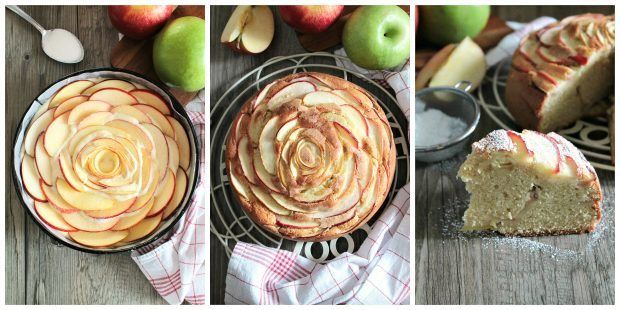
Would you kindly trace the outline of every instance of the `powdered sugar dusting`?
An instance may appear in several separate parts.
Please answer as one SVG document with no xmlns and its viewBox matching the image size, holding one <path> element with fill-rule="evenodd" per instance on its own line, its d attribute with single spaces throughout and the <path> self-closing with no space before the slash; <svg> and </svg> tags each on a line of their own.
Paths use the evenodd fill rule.
<svg viewBox="0 0 620 310">
<path fill-rule="evenodd" d="M 577 235 L 535 237 L 507 237 L 491 231 L 467 232 L 461 231 L 463 224 L 462 216 L 470 203 L 467 199 L 454 199 L 449 201 L 444 205 L 438 227 L 444 243 L 456 239 L 461 243 L 479 242 L 484 249 L 493 249 L 494 251 L 513 254 L 542 256 L 555 262 L 581 265 L 585 263 L 585 256 L 593 251 L 599 245 L 601 240 L 614 235 L 614 210 L 610 207 L 605 209 L 603 218 L 595 231 L 589 234 Z M 566 242 L 555 242 L 561 239 Z"/>
<path fill-rule="evenodd" d="M 513 151 L 515 148 L 515 146 L 511 139 L 505 130 L 494 130 L 481 140 L 477 142 L 473 143 L 472 148 L 477 152 L 486 152 L 486 153 L 502 151 Z"/>
<path fill-rule="evenodd" d="M 578 149 L 570 142 L 560 135 L 554 132 L 548 133 L 548 137 L 554 140 L 557 144 L 562 158 L 570 157 L 574 160 L 578 170 L 582 170 L 583 172 L 588 171 L 595 174 L 595 170 L 590 163 L 585 157 L 582 152 Z"/>
</svg>

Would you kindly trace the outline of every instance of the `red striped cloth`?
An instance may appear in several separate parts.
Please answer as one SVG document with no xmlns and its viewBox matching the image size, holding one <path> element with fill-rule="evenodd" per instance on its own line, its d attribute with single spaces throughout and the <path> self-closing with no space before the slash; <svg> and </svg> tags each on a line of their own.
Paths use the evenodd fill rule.
<svg viewBox="0 0 620 310">
<path fill-rule="evenodd" d="M 368 236 L 356 253 L 344 253 L 325 264 L 318 263 L 292 252 L 241 242 L 236 244 L 228 266 L 225 293 L 225 304 L 410 304 L 410 200 L 409 185 L 404 185 L 373 226 Z M 395 92 L 399 105 L 409 118 L 410 97 L 409 60 L 395 72 L 363 70 L 349 62 L 337 61 L 339 65 L 364 74 L 369 77 L 383 81 L 382 85 L 388 84 Z M 342 55 L 344 51 L 335 51 Z"/>
<path fill-rule="evenodd" d="M 206 177 L 205 152 L 203 148 L 200 159 L 201 172 L 196 191 L 191 199 L 189 208 L 181 219 L 175 226 L 171 232 L 156 242 L 132 252 L 131 256 L 157 292 L 170 304 L 180 304 L 184 301 L 193 304 L 205 304 L 205 261 L 206 257 L 205 228 L 205 195 Z M 202 92 L 194 101 L 186 106 L 190 119 L 194 125 L 200 142 L 204 141 L 205 121 L 204 112 L 204 93 Z"/>
</svg>

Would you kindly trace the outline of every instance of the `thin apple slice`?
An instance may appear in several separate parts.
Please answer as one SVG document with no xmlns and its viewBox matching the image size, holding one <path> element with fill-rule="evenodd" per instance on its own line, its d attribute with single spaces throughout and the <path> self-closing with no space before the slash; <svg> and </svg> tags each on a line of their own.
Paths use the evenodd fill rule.
<svg viewBox="0 0 620 310">
<path fill-rule="evenodd" d="M 281 142 L 285 140 L 293 129 L 296 128 L 299 123 L 298 118 L 292 118 L 280 127 L 276 135 L 276 141 Z"/>
<path fill-rule="evenodd" d="M 79 212 L 80 210 L 75 208 L 70 205 L 60 196 L 55 188 L 50 186 L 45 185 L 41 179 L 40 185 L 44 194 L 51 206 L 53 206 L 58 212 L 63 213 L 68 213 Z"/>
<path fill-rule="evenodd" d="M 245 176 L 249 182 L 253 184 L 257 184 L 256 176 L 252 161 L 253 157 L 250 152 L 251 146 L 246 135 L 239 140 L 237 148 L 242 170 Z"/>
<path fill-rule="evenodd" d="M 84 102 L 88 101 L 88 96 L 83 95 L 80 95 L 69 98 L 57 106 L 54 113 L 54 117 L 58 117 L 64 113 L 69 111 L 76 107 L 78 105 Z"/>
<path fill-rule="evenodd" d="M 561 163 L 559 151 L 556 145 L 548 139 L 545 135 L 535 131 L 525 130 L 521 133 L 524 138 L 526 148 L 532 151 L 534 162 L 540 164 L 534 166 L 545 172 L 551 172 L 556 175 L 559 171 Z"/>
<path fill-rule="evenodd" d="M 306 94 L 311 93 L 316 91 L 316 86 L 309 82 L 294 82 L 284 87 L 278 91 L 271 97 L 267 104 L 267 108 L 270 110 L 274 110 L 282 104 L 291 101 L 292 99 L 304 97 Z"/>
<path fill-rule="evenodd" d="M 168 166 L 168 149 L 166 139 L 163 133 L 155 126 L 151 124 L 142 124 L 142 126 L 151 137 L 155 152 L 154 160 L 153 164 L 156 164 L 160 179 L 158 180 L 161 181 L 165 176 L 166 170 Z"/>
<path fill-rule="evenodd" d="M 105 102 L 99 101 L 87 101 L 78 105 L 72 109 L 69 113 L 67 122 L 70 124 L 74 124 L 78 123 L 85 118 L 90 115 L 97 112 L 103 112 L 110 111 L 111 105 Z"/>
<path fill-rule="evenodd" d="M 269 91 L 273 85 L 274 86 L 278 81 L 277 80 L 268 84 L 261 90 L 253 101 L 252 104 L 252 112 L 259 104 L 263 103 L 263 101 L 269 92 Z"/>
<path fill-rule="evenodd" d="M 105 88 L 97 91 L 92 94 L 89 98 L 89 100 L 94 101 L 103 101 L 108 103 L 113 106 L 123 105 L 128 104 L 135 104 L 138 102 L 136 98 L 125 91 L 115 88 Z"/>
<path fill-rule="evenodd" d="M 150 134 L 150 130 L 141 125 L 137 125 L 124 120 L 117 119 L 107 122 L 105 126 L 118 129 L 126 133 L 128 137 L 131 137 L 143 143 L 145 148 L 149 151 L 154 147 L 153 142 L 161 143 L 166 141 L 165 140 L 161 141 L 157 138 L 161 137 L 161 133 L 157 135 L 156 139 L 158 139 L 157 141 L 152 141 L 147 134 Z M 156 129 L 157 129 L 153 126 L 152 127 Z"/>
<path fill-rule="evenodd" d="M 58 160 L 61 172 L 64 178 L 64 181 L 74 189 L 77 191 L 86 191 L 87 188 L 76 173 L 72 165 L 70 155 L 66 152 L 61 152 L 59 155 Z"/>
<path fill-rule="evenodd" d="M 108 88 L 116 88 L 125 91 L 131 91 L 135 89 L 135 86 L 131 83 L 127 81 L 123 80 L 115 79 L 107 79 L 109 80 L 104 80 L 86 89 L 81 93 L 84 95 L 90 95 L 97 91 L 101 89 Z"/>
<path fill-rule="evenodd" d="M 180 167 L 187 171 L 189 169 L 190 161 L 190 146 L 188 137 L 186 132 L 183 126 L 179 123 L 180 122 L 171 116 L 167 116 L 167 118 L 174 130 L 175 135 L 174 136 L 175 140 L 177 143 L 179 155 L 179 163 Z"/>
<path fill-rule="evenodd" d="M 21 166 L 20 171 L 21 169 L 22 182 L 26 191 L 30 197 L 35 200 L 43 202 L 47 202 L 47 199 L 44 194 L 42 190 L 39 182 L 40 178 L 36 166 L 35 161 L 31 156 L 25 155 L 22 160 Z"/>
<path fill-rule="evenodd" d="M 165 208 L 163 212 L 163 219 L 168 219 L 180 205 L 185 195 L 187 187 L 187 176 L 183 169 L 178 169 L 176 176 L 175 186 L 174 191 L 172 198 L 168 204 Z"/>
<path fill-rule="evenodd" d="M 268 121 L 265 125 L 260 135 L 259 142 L 259 150 L 261 157 L 263 165 L 266 171 L 271 174 L 275 174 L 276 166 L 275 168 L 277 155 L 275 148 L 276 148 L 275 141 L 279 128 L 278 126 L 280 117 L 276 116 Z"/>
<path fill-rule="evenodd" d="M 247 200 L 249 199 L 249 195 L 250 191 L 246 184 L 239 181 L 240 180 L 236 177 L 235 172 L 231 171 L 230 171 L 228 175 L 230 180 L 230 183 L 239 195 L 240 195 Z"/>
<path fill-rule="evenodd" d="M 37 141 L 35 148 L 35 153 L 34 158 L 38 173 L 42 180 L 46 185 L 51 186 L 53 181 L 52 178 L 52 159 L 47 153 L 44 148 L 43 143 L 45 133 L 41 133 Z"/>
<path fill-rule="evenodd" d="M 251 190 L 261 203 L 268 209 L 274 213 L 280 215 L 290 215 L 292 211 L 286 209 L 276 202 L 270 194 L 266 191 L 260 187 L 256 186 L 250 186 Z"/>
<path fill-rule="evenodd" d="M 175 185 L 175 174 L 169 169 L 163 181 L 159 185 L 156 191 L 155 196 L 155 200 L 153 206 L 147 215 L 148 217 L 153 216 L 161 212 L 166 207 L 173 197 Z"/>
<path fill-rule="evenodd" d="M 91 126 L 100 126 L 105 124 L 114 119 L 115 115 L 113 113 L 105 111 L 106 112 L 96 112 L 90 115 L 89 115 L 80 121 L 77 125 L 78 131 L 86 127 Z"/>
<path fill-rule="evenodd" d="M 96 83 L 86 80 L 79 80 L 70 83 L 64 86 L 58 91 L 56 93 L 51 100 L 49 106 L 50 109 L 57 106 L 66 100 L 72 97 L 79 95 L 86 89 L 90 87 Z"/>
<path fill-rule="evenodd" d="M 154 201 L 154 197 L 152 197 L 143 207 L 134 211 L 125 213 L 123 216 L 120 216 L 120 220 L 115 226 L 110 229 L 112 230 L 123 230 L 128 229 L 137 224 L 141 221 L 147 217 L 147 215 L 152 208 Z"/>
<path fill-rule="evenodd" d="M 280 185 L 276 185 L 276 184 L 273 180 L 274 176 L 266 171 L 263 164 L 261 157 L 259 153 L 254 153 L 253 158 L 253 164 L 256 174 L 262 183 L 266 185 L 269 189 L 277 193 L 281 193 L 283 190 Z"/>
<path fill-rule="evenodd" d="M 151 122 L 159 128 L 166 136 L 174 137 L 174 130 L 172 126 L 164 114 L 159 111 L 151 106 L 142 104 L 138 104 L 133 106 L 146 114 L 150 118 Z"/>
<path fill-rule="evenodd" d="M 60 196 L 70 205 L 75 208 L 85 211 L 92 210 L 104 210 L 113 208 L 115 206 L 115 202 L 113 199 L 105 197 L 104 196 L 88 192 L 81 192 L 74 189 L 63 179 L 58 178 L 56 182 L 56 187 Z"/>
<path fill-rule="evenodd" d="M 42 115 L 33 121 L 28 129 L 24 138 L 24 148 L 27 155 L 34 156 L 36 142 L 39 137 L 48 127 L 54 118 L 54 113 L 55 109 L 51 109 L 42 114 Z"/>
<path fill-rule="evenodd" d="M 112 231 L 90 232 L 83 231 L 71 232 L 68 235 L 76 242 L 83 245 L 93 247 L 103 247 L 112 245 L 126 238 L 129 232 L 125 230 L 126 231 Z"/>
<path fill-rule="evenodd" d="M 176 174 L 179 167 L 179 149 L 174 139 L 168 136 L 165 136 L 168 148 L 168 167 L 172 172 Z"/>
<path fill-rule="evenodd" d="M 158 214 L 158 215 L 151 217 L 145 219 L 140 222 L 129 229 L 129 234 L 121 241 L 125 243 L 134 241 L 143 238 L 153 232 L 158 227 L 162 220 L 162 214 Z"/>
<path fill-rule="evenodd" d="M 93 232 L 105 231 L 109 230 L 119 222 L 119 217 L 110 218 L 106 219 L 96 219 L 88 216 L 83 212 L 75 212 L 71 213 L 61 213 L 62 218 L 70 225 L 75 228 L 82 231 Z"/>
<path fill-rule="evenodd" d="M 343 98 L 331 92 L 321 91 L 315 91 L 308 94 L 304 96 L 303 101 L 304 105 L 308 106 L 327 105 L 331 104 L 340 105 L 346 105 L 347 103 Z"/>
<path fill-rule="evenodd" d="M 52 157 L 56 157 L 61 148 L 67 141 L 71 133 L 71 129 L 68 123 L 69 113 L 64 113 L 52 121 L 47 128 L 44 141 L 44 147 L 48 154 Z"/>
<path fill-rule="evenodd" d="M 145 113 L 131 105 L 122 105 L 120 106 L 116 106 L 112 108 L 111 112 L 118 116 L 123 114 L 128 116 L 136 120 L 140 123 L 151 123 L 150 119 Z"/>
<path fill-rule="evenodd" d="M 297 220 L 284 216 L 276 216 L 276 221 L 279 226 L 294 228 L 314 228 L 319 226 L 319 222 L 318 221 L 310 220 L 303 221 Z"/>
<path fill-rule="evenodd" d="M 35 200 L 34 206 L 35 212 L 38 214 L 39 218 L 49 226 L 57 230 L 68 232 L 77 231 L 77 229 L 68 224 L 62 217 L 58 211 L 48 203 L 40 202 Z"/>
<path fill-rule="evenodd" d="M 150 90 L 141 89 L 137 90 L 134 90 L 129 93 L 134 96 L 138 101 L 139 103 L 143 104 L 148 105 L 156 109 L 165 115 L 171 115 L 170 109 L 163 98 L 158 94 Z"/>
<path fill-rule="evenodd" d="M 105 210 L 98 210 L 84 211 L 85 214 L 91 217 L 96 218 L 100 218 L 102 219 L 115 217 L 125 212 L 130 209 L 133 204 L 137 199 L 135 197 L 122 201 L 116 201 L 115 206 L 112 208 Z"/>
<path fill-rule="evenodd" d="M 358 109 L 353 106 L 347 104 L 340 107 L 343 114 L 347 116 L 351 123 L 352 127 L 352 132 L 359 132 L 363 136 L 367 136 L 369 133 L 369 128 L 366 119 L 362 113 Z"/>
</svg>

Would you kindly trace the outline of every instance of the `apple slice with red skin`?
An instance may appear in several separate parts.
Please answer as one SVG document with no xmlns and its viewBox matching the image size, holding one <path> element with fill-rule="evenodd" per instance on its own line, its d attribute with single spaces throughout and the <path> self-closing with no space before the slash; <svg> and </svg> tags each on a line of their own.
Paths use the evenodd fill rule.
<svg viewBox="0 0 620 310">
<path fill-rule="evenodd" d="M 167 116 L 167 118 L 174 130 L 175 135 L 174 136 L 175 140 L 177 143 L 179 155 L 179 166 L 185 170 L 189 169 L 190 161 L 190 146 L 188 137 L 183 126 L 177 120 L 170 116 Z"/>
<path fill-rule="evenodd" d="M 110 111 L 112 106 L 106 102 L 98 101 L 87 101 L 78 105 L 72 109 L 69 113 L 67 123 L 70 124 L 76 124 L 88 116 L 94 113 L 99 112 L 103 112 Z"/>
<path fill-rule="evenodd" d="M 151 122 L 159 128 L 166 136 L 174 137 L 174 130 L 171 125 L 166 116 L 156 109 L 151 106 L 142 104 L 137 104 L 133 106 L 146 114 L 150 118 Z"/>
<path fill-rule="evenodd" d="M 90 95 L 97 91 L 101 89 L 108 88 L 114 88 L 122 90 L 128 92 L 134 90 L 135 86 L 131 83 L 127 81 L 123 80 L 115 79 L 107 79 L 109 80 L 104 80 L 86 89 L 81 93 L 84 95 Z"/>
<path fill-rule="evenodd" d="M 68 138 L 71 133 L 70 127 L 68 123 L 69 113 L 64 113 L 53 120 L 49 125 L 46 130 L 46 134 L 44 140 L 44 147 L 47 152 L 51 157 L 55 157 L 60 149 L 66 142 Z"/>
<path fill-rule="evenodd" d="M 71 186 L 74 190 L 79 191 L 86 191 L 87 188 L 82 182 L 73 169 L 70 156 L 65 152 L 61 152 L 58 159 L 60 170 L 64 178 L 64 182 Z"/>
<path fill-rule="evenodd" d="M 51 163 L 52 165 L 52 160 L 45 150 L 43 145 L 43 141 L 45 133 L 43 132 L 39 137 L 36 144 L 34 158 L 36 167 L 38 172 L 41 179 L 46 185 L 51 186 L 53 181 L 52 178 L 52 170 Z"/>
<path fill-rule="evenodd" d="M 360 147 L 360 143 L 356 138 L 351 132 L 350 130 L 339 123 L 337 122 L 333 122 L 334 127 L 339 131 L 339 137 L 340 137 L 342 141 L 351 146 L 354 148 L 358 148 Z"/>
<path fill-rule="evenodd" d="M 70 232 L 69 235 L 74 241 L 80 244 L 91 247 L 103 247 L 112 245 L 126 238 L 129 232 L 125 230 L 126 231 L 110 231 L 92 232 L 82 231 Z"/>
<path fill-rule="evenodd" d="M 43 192 L 48 201 L 49 204 L 55 208 L 58 212 L 63 213 L 70 213 L 79 212 L 80 210 L 73 207 L 66 202 L 58 193 L 56 189 L 50 186 L 45 185 L 41 179 L 40 184 Z"/>
<path fill-rule="evenodd" d="M 134 96 L 138 101 L 139 103 L 143 104 L 148 105 L 156 109 L 165 115 L 171 115 L 170 109 L 163 98 L 158 94 L 153 91 L 145 89 L 137 89 L 139 90 L 134 90 L 129 93 Z"/>
<path fill-rule="evenodd" d="M 174 139 L 168 136 L 165 136 L 168 148 L 168 167 L 172 172 L 176 174 L 179 167 L 179 149 Z"/>
<path fill-rule="evenodd" d="M 91 126 L 100 126 L 105 124 L 114 119 L 114 114 L 110 112 L 96 112 L 81 120 L 77 125 L 78 131 L 86 127 Z"/>
<path fill-rule="evenodd" d="M 114 207 L 106 210 L 98 210 L 84 211 L 85 214 L 91 217 L 103 219 L 115 217 L 126 212 L 133 205 L 136 200 L 136 197 L 121 201 L 117 201 Z"/>
<path fill-rule="evenodd" d="M 163 219 L 169 218 L 180 205 L 184 197 L 187 187 L 188 178 L 186 174 L 182 168 L 177 170 L 174 193 L 170 201 L 163 211 Z"/>
<path fill-rule="evenodd" d="M 140 123 L 151 123 L 150 119 L 145 113 L 131 105 L 122 105 L 120 106 L 116 106 L 111 109 L 112 110 L 110 111 L 116 115 L 120 114 L 124 114 L 133 118 L 139 122 Z"/>
<path fill-rule="evenodd" d="M 162 213 L 158 214 L 158 215 L 146 218 L 130 228 L 129 229 L 129 234 L 121 242 L 131 242 L 143 238 L 153 232 L 158 227 L 162 220 Z"/>
<path fill-rule="evenodd" d="M 69 98 L 60 104 L 55 108 L 54 117 L 58 117 L 66 112 L 70 111 L 78 105 L 84 102 L 88 101 L 89 96 L 82 95 L 78 95 L 73 97 Z"/>
<path fill-rule="evenodd" d="M 276 157 L 277 157 L 275 148 L 277 147 L 274 142 L 279 128 L 278 126 L 280 119 L 278 116 L 274 116 L 266 123 L 260 135 L 258 147 L 259 147 L 260 156 L 264 167 L 266 171 L 270 174 L 275 174 Z"/>
<path fill-rule="evenodd" d="M 276 202 L 270 194 L 265 190 L 258 186 L 250 186 L 252 191 L 254 195 L 261 203 L 263 205 L 272 212 L 278 215 L 290 215 L 292 211 L 286 209 Z"/>
<path fill-rule="evenodd" d="M 96 219 L 88 216 L 82 212 L 75 212 L 73 213 L 61 213 L 62 218 L 70 225 L 75 228 L 82 231 L 92 232 L 96 232 L 109 230 L 119 222 L 120 218 L 118 217 L 111 218 L 105 219 Z"/>
<path fill-rule="evenodd" d="M 260 154 L 256 153 L 253 156 L 253 165 L 256 175 L 261 182 L 272 191 L 278 193 L 282 193 L 283 189 L 279 186 L 274 183 L 273 179 L 273 175 L 266 171 L 263 165 L 262 160 Z"/>
<path fill-rule="evenodd" d="M 37 201 L 43 202 L 47 202 L 47 199 L 44 194 L 41 188 L 40 183 L 40 177 L 36 167 L 35 160 L 31 157 L 27 155 L 23 157 L 20 170 L 21 172 L 22 181 L 25 190 L 29 196 L 33 199 Z"/>
<path fill-rule="evenodd" d="M 303 101 L 304 105 L 309 106 L 313 106 L 329 104 L 333 104 L 341 106 L 348 103 L 341 97 L 331 92 L 323 91 L 316 91 L 307 94 L 303 97 Z"/>
<path fill-rule="evenodd" d="M 40 116 L 32 122 L 28 129 L 24 138 L 24 148 L 27 155 L 34 156 L 36 142 L 39 137 L 49 126 L 54 119 L 54 114 L 55 108 L 47 111 Z"/>
<path fill-rule="evenodd" d="M 153 140 L 152 142 L 155 150 L 154 163 L 158 168 L 160 176 L 159 182 L 165 177 L 166 170 L 168 166 L 168 160 L 169 162 L 168 153 L 168 148 L 165 136 L 157 127 L 151 124 L 142 124 L 142 126 L 150 135 Z"/>
<path fill-rule="evenodd" d="M 111 228 L 111 230 L 123 230 L 128 229 L 137 224 L 141 221 L 147 217 L 147 215 L 152 208 L 154 201 L 154 197 L 152 197 L 143 207 L 132 212 L 126 212 L 120 219 L 118 223 Z"/>
<path fill-rule="evenodd" d="M 49 226 L 54 229 L 61 231 L 68 232 L 77 231 L 77 229 L 68 224 L 62 217 L 58 211 L 48 203 L 40 202 L 35 200 L 34 207 L 35 211 L 41 220 Z"/>
<path fill-rule="evenodd" d="M 176 176 L 169 168 L 163 181 L 159 185 L 157 189 L 155 194 L 155 198 L 153 206 L 147 215 L 147 217 L 153 216 L 161 212 L 166 207 L 173 197 L 175 185 L 175 180 Z"/>
<path fill-rule="evenodd" d="M 289 120 L 281 126 L 280 127 L 276 135 L 276 141 L 281 142 L 285 140 L 293 129 L 296 128 L 299 123 L 299 121 L 297 117 L 296 117 Z"/>
<path fill-rule="evenodd" d="M 293 228 L 314 228 L 319 227 L 319 222 L 317 221 L 299 221 L 292 219 L 289 218 L 285 216 L 277 216 L 276 219 L 276 224 L 279 226 Z"/>
<path fill-rule="evenodd" d="M 56 92 L 50 102 L 49 107 L 50 109 L 57 106 L 66 100 L 72 97 L 79 95 L 86 89 L 90 87 L 96 83 L 88 80 L 79 80 L 70 83 L 64 86 Z"/>
<path fill-rule="evenodd" d="M 251 184 L 256 185 L 257 183 L 257 179 L 253 165 L 253 156 L 250 152 L 251 146 L 246 135 L 239 140 L 237 147 L 238 154 L 241 165 L 242 170 L 246 178 Z"/>
<path fill-rule="evenodd" d="M 145 144 L 145 148 L 150 151 L 153 147 L 153 143 L 146 134 L 151 132 L 147 129 L 143 130 L 137 125 L 129 122 L 125 120 L 116 119 L 105 123 L 106 126 L 118 129 L 128 134 L 128 136 L 133 137 Z M 165 142 L 165 140 L 160 142 L 161 132 L 155 137 L 159 140 L 154 141 L 158 143 Z"/>
<path fill-rule="evenodd" d="M 353 126 L 352 130 L 358 130 L 366 137 L 369 133 L 369 127 L 364 116 L 358 109 L 351 105 L 346 104 L 346 105 L 341 106 L 341 110 L 343 114 L 347 116 L 350 120 Z"/>
<path fill-rule="evenodd" d="M 316 86 L 309 82 L 294 82 L 284 87 L 278 91 L 271 97 L 267 103 L 267 108 L 270 110 L 274 110 L 282 104 L 291 101 L 292 99 L 304 97 L 306 94 L 311 93 L 316 91 Z"/>
<path fill-rule="evenodd" d="M 105 210 L 113 208 L 116 205 L 113 199 L 92 193 L 78 191 L 72 188 L 64 179 L 58 178 L 56 182 L 56 187 L 60 196 L 70 205 L 75 208 L 85 211 L 94 210 Z"/>
<path fill-rule="evenodd" d="M 252 112 L 259 104 L 263 103 L 263 101 L 269 92 L 269 91 L 277 82 L 278 81 L 274 81 L 265 86 L 258 94 L 254 99 L 252 103 Z"/>
<path fill-rule="evenodd" d="M 137 99 L 131 95 L 127 92 L 117 88 L 105 88 L 98 90 L 88 97 L 90 101 L 101 101 L 106 102 L 111 105 L 114 106 L 129 104 L 134 104 L 138 103 Z"/>
</svg>

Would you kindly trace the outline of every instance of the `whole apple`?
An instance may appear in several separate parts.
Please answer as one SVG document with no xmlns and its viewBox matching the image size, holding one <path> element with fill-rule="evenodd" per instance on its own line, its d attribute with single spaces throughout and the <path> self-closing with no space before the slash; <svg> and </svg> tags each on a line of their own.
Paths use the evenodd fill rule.
<svg viewBox="0 0 620 310">
<path fill-rule="evenodd" d="M 480 33 L 487 23 L 490 13 L 490 5 L 481 5 L 477 6 L 471 5 L 447 5 L 445 6 L 420 6 L 420 33 L 425 40 L 431 43 L 441 46 L 448 44 L 461 42 L 465 37 L 469 37 L 473 38 Z"/>
<path fill-rule="evenodd" d="M 344 26 L 342 42 L 348 57 L 358 66 L 368 69 L 385 69 L 392 68 L 402 63 L 409 58 L 410 52 L 410 26 L 409 16 L 401 7 L 395 6 L 362 6 L 354 11 Z"/>
<path fill-rule="evenodd" d="M 165 24 L 170 17 L 176 6 L 170 5 L 161 5 L 157 6 L 145 5 L 115 5 L 113 6 L 108 6 L 108 15 L 112 24 L 118 31 L 127 36 L 134 39 L 140 40 L 148 38 L 156 34 Z"/>
<path fill-rule="evenodd" d="M 184 16 L 176 19 L 167 24 L 161 32 L 156 36 L 153 47 L 153 62 L 155 70 L 159 78 L 168 85 L 174 87 L 190 92 L 202 89 L 205 85 L 205 21 L 200 18 L 192 16 Z"/>
<path fill-rule="evenodd" d="M 339 17 L 344 7 L 343 5 L 294 5 L 286 6 L 287 5 L 278 7 L 282 19 L 290 26 L 297 31 L 303 33 L 320 33 L 328 29 Z"/>
</svg>

